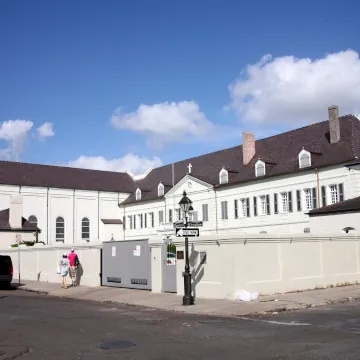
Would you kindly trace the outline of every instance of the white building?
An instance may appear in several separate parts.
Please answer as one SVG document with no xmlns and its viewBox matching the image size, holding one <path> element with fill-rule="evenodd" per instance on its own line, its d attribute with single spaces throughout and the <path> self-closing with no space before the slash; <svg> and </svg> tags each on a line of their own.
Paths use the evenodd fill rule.
<svg viewBox="0 0 360 360">
<path fill-rule="evenodd" d="M 36 223 L 42 231 L 38 239 L 48 243 L 94 242 L 114 239 L 118 240 L 145 239 L 163 229 L 172 227 L 172 223 L 181 218 L 178 204 L 185 189 L 193 203 L 194 211 L 191 217 L 204 223 L 201 234 L 211 234 L 232 232 L 251 233 L 286 233 L 311 231 L 308 213 L 312 209 L 360 196 L 360 170 L 356 162 L 360 154 L 360 121 L 352 115 L 339 117 L 337 106 L 329 107 L 329 120 L 256 141 L 253 134 L 243 133 L 243 144 L 238 146 L 153 169 L 140 176 L 134 176 L 129 173 L 119 173 L 20 163 L 0 162 L 0 209 L 9 208 L 10 194 L 19 193 L 23 196 L 23 216 Z"/>
</svg>

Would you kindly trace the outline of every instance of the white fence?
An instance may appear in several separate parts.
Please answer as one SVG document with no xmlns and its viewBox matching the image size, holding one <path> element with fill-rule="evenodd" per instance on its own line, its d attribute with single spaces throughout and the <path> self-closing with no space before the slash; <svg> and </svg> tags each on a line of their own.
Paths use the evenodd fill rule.
<svg viewBox="0 0 360 360">
<path fill-rule="evenodd" d="M 19 256 L 20 258 L 20 276 L 22 280 L 34 280 L 46 282 L 60 282 L 60 278 L 55 271 L 64 252 L 70 253 L 71 246 L 67 245 L 57 245 L 55 246 L 38 244 L 30 247 L 20 246 L 20 249 L 14 248 L 0 249 L 0 255 L 10 255 L 12 259 L 14 270 L 14 281 L 18 280 L 19 270 Z M 101 262 L 100 257 L 102 245 L 78 245 L 77 243 L 75 250 L 79 257 L 81 266 L 79 267 L 78 274 L 80 285 L 99 286 L 100 282 Z"/>
</svg>

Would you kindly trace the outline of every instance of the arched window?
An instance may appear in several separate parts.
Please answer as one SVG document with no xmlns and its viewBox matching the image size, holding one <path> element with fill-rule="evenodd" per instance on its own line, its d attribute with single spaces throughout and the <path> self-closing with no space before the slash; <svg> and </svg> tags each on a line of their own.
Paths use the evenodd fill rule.
<svg viewBox="0 0 360 360">
<path fill-rule="evenodd" d="M 36 216 L 35 215 L 31 215 L 28 220 L 30 223 L 36 226 L 38 225 L 38 220 Z"/>
<path fill-rule="evenodd" d="M 85 216 L 82 220 L 82 227 L 81 238 L 85 240 L 89 240 L 90 238 L 90 222 L 88 218 L 86 217 Z"/>
<path fill-rule="evenodd" d="M 256 177 L 263 176 L 265 175 L 265 163 L 263 161 L 259 160 L 259 162 L 258 160 L 255 166 L 255 173 Z"/>
<path fill-rule="evenodd" d="M 158 188 L 158 196 L 163 196 L 164 194 L 164 185 L 161 183 L 159 183 Z"/>
<path fill-rule="evenodd" d="M 60 241 L 64 242 L 65 236 L 65 222 L 63 217 L 57 217 L 56 220 L 56 241 Z"/>
<path fill-rule="evenodd" d="M 310 167 L 311 165 L 311 157 L 309 152 L 305 150 L 302 150 L 299 154 L 299 168 L 303 168 Z"/>
<path fill-rule="evenodd" d="M 221 184 L 228 183 L 228 171 L 226 169 L 222 169 L 219 174 L 219 183 Z"/>
<path fill-rule="evenodd" d="M 141 190 L 138 188 L 136 191 L 135 197 L 136 195 L 136 200 L 140 200 L 141 198 Z"/>
</svg>

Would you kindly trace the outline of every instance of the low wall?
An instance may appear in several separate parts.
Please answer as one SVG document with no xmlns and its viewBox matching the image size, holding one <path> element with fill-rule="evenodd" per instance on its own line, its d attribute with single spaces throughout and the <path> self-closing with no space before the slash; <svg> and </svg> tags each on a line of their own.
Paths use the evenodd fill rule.
<svg viewBox="0 0 360 360">
<path fill-rule="evenodd" d="M 360 234 L 356 233 L 350 236 L 338 234 L 331 236 L 312 235 L 274 236 L 265 234 L 250 236 L 238 235 L 201 237 L 196 239 L 189 237 L 190 263 L 192 271 L 194 295 L 200 297 L 233 299 L 236 290 L 242 289 L 263 294 L 281 293 L 343 284 L 360 282 L 360 251 L 359 246 Z M 185 260 L 177 260 L 177 288 L 178 294 L 183 294 L 183 275 Z M 184 242 L 175 242 L 178 251 L 184 251 Z M 206 258 L 201 264 L 201 259 L 206 253 Z"/>
<path fill-rule="evenodd" d="M 17 281 L 19 273 L 19 252 L 20 254 L 20 272 L 21 280 L 34 280 L 46 282 L 61 282 L 60 276 L 56 272 L 57 266 L 64 252 L 70 253 L 70 249 L 69 245 L 57 245 L 55 246 L 39 244 L 32 247 L 20 246 L 20 251 L 16 248 L 12 248 L 0 249 L 0 255 L 10 255 L 12 259 L 14 270 L 14 281 Z M 75 250 L 79 257 L 81 266 L 78 271 L 79 275 L 80 285 L 96 286 L 100 286 L 100 257 L 102 245 L 77 245 Z"/>
</svg>

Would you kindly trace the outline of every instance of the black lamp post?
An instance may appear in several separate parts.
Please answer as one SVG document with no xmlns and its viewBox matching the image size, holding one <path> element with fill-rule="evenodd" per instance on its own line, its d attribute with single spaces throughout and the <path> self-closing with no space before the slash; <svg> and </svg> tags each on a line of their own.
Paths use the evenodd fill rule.
<svg viewBox="0 0 360 360">
<path fill-rule="evenodd" d="M 191 277 L 189 260 L 188 237 L 185 237 L 185 261 L 184 284 L 184 288 L 183 305 L 194 305 L 194 299 L 191 293 Z M 187 196 L 186 191 L 184 191 L 183 196 L 179 203 L 181 209 L 184 215 L 184 225 L 186 229 L 188 225 L 188 213 L 193 210 L 192 206 L 192 202 Z"/>
</svg>

